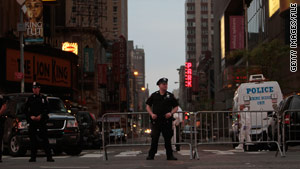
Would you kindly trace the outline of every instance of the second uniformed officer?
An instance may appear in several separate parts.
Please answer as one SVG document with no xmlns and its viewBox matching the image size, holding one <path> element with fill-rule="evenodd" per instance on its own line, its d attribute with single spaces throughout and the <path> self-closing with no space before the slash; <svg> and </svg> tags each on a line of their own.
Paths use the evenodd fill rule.
<svg viewBox="0 0 300 169">
<path fill-rule="evenodd" d="M 47 161 L 50 162 L 54 162 L 53 157 L 52 159 L 51 151 L 47 134 L 47 128 L 46 123 L 49 117 L 48 116 L 48 105 L 47 98 L 44 96 L 40 94 L 40 90 L 41 86 L 38 82 L 33 82 L 33 95 L 29 96 L 27 101 L 25 110 L 26 112 L 26 117 L 27 121 L 29 124 L 29 132 L 31 152 L 31 157 L 29 161 L 30 162 L 36 162 L 37 147 L 38 143 L 37 137 L 41 138 L 44 149 L 47 156 Z"/>
<path fill-rule="evenodd" d="M 173 151 L 171 145 L 171 139 L 173 135 L 172 124 L 172 120 L 173 120 L 172 116 L 178 109 L 178 103 L 173 94 L 167 91 L 168 87 L 168 79 L 166 78 L 162 78 L 158 80 L 157 84 L 159 87 L 159 91 L 153 93 L 148 99 L 146 103 L 147 104 L 146 108 L 151 117 L 152 125 L 152 130 L 151 135 L 152 139 L 151 146 L 147 159 L 148 160 L 153 160 L 155 155 L 157 152 L 158 143 L 160 134 L 161 132 L 163 136 L 165 141 L 165 146 L 167 158 L 167 160 L 176 160 L 178 159 L 173 156 Z"/>
</svg>

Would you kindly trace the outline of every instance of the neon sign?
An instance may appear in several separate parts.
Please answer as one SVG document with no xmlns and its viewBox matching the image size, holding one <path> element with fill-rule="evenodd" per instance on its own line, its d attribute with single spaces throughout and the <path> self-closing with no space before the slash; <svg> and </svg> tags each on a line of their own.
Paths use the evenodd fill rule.
<svg viewBox="0 0 300 169">
<path fill-rule="evenodd" d="M 77 55 L 78 55 L 78 44 L 77 43 L 73 43 L 66 42 L 62 43 L 62 49 L 63 51 L 72 52 Z"/>
<path fill-rule="evenodd" d="M 192 63 L 190 62 L 186 62 L 185 67 L 185 87 L 192 87 Z"/>
</svg>

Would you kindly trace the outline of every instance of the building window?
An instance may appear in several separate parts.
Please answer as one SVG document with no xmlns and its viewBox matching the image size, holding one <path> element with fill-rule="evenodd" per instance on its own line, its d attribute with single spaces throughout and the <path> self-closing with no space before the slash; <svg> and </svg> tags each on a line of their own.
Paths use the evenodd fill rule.
<svg viewBox="0 0 300 169">
<path fill-rule="evenodd" d="M 208 9 L 209 8 L 205 5 L 204 5 L 202 6 L 201 7 L 201 11 L 207 11 Z"/>
<path fill-rule="evenodd" d="M 74 17 L 71 18 L 72 22 L 72 23 L 76 23 L 76 18 Z"/>
<path fill-rule="evenodd" d="M 119 7 L 115 6 L 113 8 L 113 12 L 117 12 L 118 8 Z"/>
<path fill-rule="evenodd" d="M 114 23 L 117 23 L 117 17 L 114 17 L 113 20 Z"/>
<path fill-rule="evenodd" d="M 73 6 L 72 8 L 72 12 L 76 12 L 76 6 Z"/>
</svg>

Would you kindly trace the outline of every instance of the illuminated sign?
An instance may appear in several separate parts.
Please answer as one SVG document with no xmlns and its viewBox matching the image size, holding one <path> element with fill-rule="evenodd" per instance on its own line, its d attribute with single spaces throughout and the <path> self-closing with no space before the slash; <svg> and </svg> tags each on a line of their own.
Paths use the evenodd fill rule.
<svg viewBox="0 0 300 169">
<path fill-rule="evenodd" d="M 275 12 L 280 8 L 280 0 L 269 0 L 269 17 L 272 17 Z"/>
<path fill-rule="evenodd" d="M 71 52 L 77 55 L 78 55 L 78 44 L 77 43 L 73 43 L 66 42 L 62 43 L 62 50 L 64 51 Z"/>
<path fill-rule="evenodd" d="M 26 83 L 32 83 L 33 81 L 37 81 L 44 85 L 64 87 L 71 87 L 71 62 L 67 60 L 36 53 L 28 52 L 24 52 L 24 75 Z M 10 65 L 6 67 L 6 80 L 9 81 L 19 82 L 20 80 L 15 77 L 15 72 L 20 72 L 20 51 L 12 49 L 7 49 L 6 53 L 6 65 Z"/>
<path fill-rule="evenodd" d="M 220 22 L 220 31 L 221 37 L 220 35 L 221 40 L 220 38 L 221 52 L 221 59 L 224 59 L 225 57 L 225 19 L 224 15 L 223 15 Z"/>
<path fill-rule="evenodd" d="M 192 87 L 192 63 L 190 62 L 186 62 L 185 67 L 185 87 Z"/>
</svg>

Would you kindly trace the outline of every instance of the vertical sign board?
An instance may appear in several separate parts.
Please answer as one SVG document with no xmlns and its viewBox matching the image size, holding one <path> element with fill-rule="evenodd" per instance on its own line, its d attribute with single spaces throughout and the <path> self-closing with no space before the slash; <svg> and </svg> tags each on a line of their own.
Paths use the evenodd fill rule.
<svg viewBox="0 0 300 169">
<path fill-rule="evenodd" d="M 43 43 L 44 39 L 43 38 L 43 4 L 42 0 L 26 0 L 25 3 L 25 4 L 22 9 L 25 14 L 24 17 L 24 19 L 26 31 L 24 35 L 25 41 L 25 43 Z"/>
<path fill-rule="evenodd" d="M 221 59 L 224 59 L 225 57 L 225 19 L 224 15 L 223 15 L 220 22 L 220 39 L 221 55 Z"/>
<path fill-rule="evenodd" d="M 84 48 L 84 72 L 94 72 L 94 52 L 93 48 Z"/>
<path fill-rule="evenodd" d="M 239 49 L 243 49 L 244 47 L 244 17 L 242 16 L 230 16 L 230 49 L 232 50 Z"/>
<path fill-rule="evenodd" d="M 191 88 L 192 86 L 192 63 L 190 62 L 186 62 L 185 65 L 185 87 Z"/>
<path fill-rule="evenodd" d="M 121 101 L 127 101 L 126 88 L 126 80 L 127 62 L 127 41 L 124 36 L 121 35 L 120 38 L 119 48 L 120 52 L 120 66 L 119 64 L 120 72 L 120 84 L 121 88 L 120 89 L 120 93 Z"/>
<path fill-rule="evenodd" d="M 276 11 L 280 8 L 280 0 L 269 0 L 269 17 L 271 18 Z"/>
<path fill-rule="evenodd" d="M 98 64 L 98 84 L 101 85 L 106 85 L 107 83 L 107 64 Z"/>
</svg>

